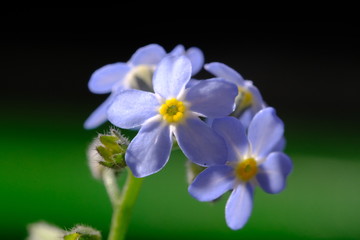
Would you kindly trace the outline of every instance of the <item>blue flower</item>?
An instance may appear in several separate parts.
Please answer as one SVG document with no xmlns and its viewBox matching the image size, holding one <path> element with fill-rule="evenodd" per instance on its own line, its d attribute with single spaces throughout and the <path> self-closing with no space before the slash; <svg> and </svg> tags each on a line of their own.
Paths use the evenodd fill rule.
<svg viewBox="0 0 360 240">
<path fill-rule="evenodd" d="M 190 60 L 183 55 L 178 57 L 170 55 L 162 60 L 154 73 L 153 79 L 154 93 L 132 89 L 121 92 L 116 98 L 108 110 L 108 118 L 111 123 L 121 128 L 129 129 L 141 126 L 140 130 L 128 147 L 125 158 L 128 165 L 136 177 L 144 177 L 157 172 L 163 168 L 168 161 L 173 141 L 174 134 L 179 146 L 187 157 L 195 163 L 204 166 L 224 163 L 227 152 L 225 144 L 221 137 L 205 123 L 199 119 L 199 116 L 216 118 L 225 116 L 232 112 L 234 100 L 237 94 L 237 89 L 235 85 L 218 79 L 207 80 L 189 88 L 184 89 L 190 79 L 192 66 Z"/>
<path fill-rule="evenodd" d="M 253 202 L 254 186 L 259 185 L 265 192 L 273 194 L 281 192 L 285 187 L 286 183 L 286 179 L 292 170 L 292 163 L 289 157 L 282 152 L 278 151 L 279 142 L 283 139 L 284 126 L 282 121 L 277 117 L 274 109 L 269 107 L 258 112 L 250 123 L 247 135 L 243 126 L 238 119 L 231 117 L 227 117 L 214 120 L 213 125 L 214 130 L 223 137 L 226 143 L 228 151 L 227 164 L 221 165 L 211 166 L 200 173 L 194 181 L 189 187 L 189 193 L 195 198 L 200 201 L 211 201 L 216 199 L 229 190 L 233 190 L 226 204 L 225 214 L 227 225 L 234 230 L 240 229 L 244 226 L 251 214 Z"/>
<path fill-rule="evenodd" d="M 252 81 L 244 79 L 238 72 L 226 65 L 222 63 L 217 62 L 213 62 L 205 65 L 204 67 L 207 71 L 220 78 L 233 83 L 237 85 L 239 93 L 235 101 L 236 103 L 236 107 L 232 115 L 240 119 L 243 125 L 247 127 L 255 114 L 266 106 L 258 89 L 254 86 Z"/>
<path fill-rule="evenodd" d="M 168 54 L 170 54 L 174 56 L 179 56 L 184 55 L 188 57 L 191 62 L 192 68 L 192 76 L 196 75 L 202 68 L 204 64 L 204 57 L 203 53 L 199 48 L 195 47 L 190 47 L 189 49 L 185 50 L 184 46 L 180 44 L 179 44 Z"/>
<path fill-rule="evenodd" d="M 132 56 L 128 62 L 120 62 L 106 65 L 95 71 L 92 75 L 89 81 L 88 86 L 91 92 L 98 94 L 102 94 L 111 93 L 107 99 L 94 111 L 84 123 L 84 128 L 89 129 L 96 128 L 107 120 L 106 112 L 108 108 L 113 101 L 116 95 L 120 92 L 127 89 L 136 89 L 153 92 L 152 80 L 152 76 L 159 62 L 167 55 L 165 50 L 159 45 L 155 44 L 151 44 L 138 49 Z M 192 74 L 196 74 L 202 67 L 204 63 L 204 57 L 202 51 L 199 49 L 194 47 L 190 48 L 186 51 L 182 45 L 179 45 L 174 48 L 170 54 L 179 56 L 180 55 L 185 55 L 190 58 L 194 70 Z"/>
</svg>

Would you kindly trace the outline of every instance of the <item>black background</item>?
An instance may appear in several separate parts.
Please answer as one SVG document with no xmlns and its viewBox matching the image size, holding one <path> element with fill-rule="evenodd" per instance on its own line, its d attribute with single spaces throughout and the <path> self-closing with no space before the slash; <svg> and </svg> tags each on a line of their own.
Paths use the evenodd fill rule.
<svg viewBox="0 0 360 240">
<path fill-rule="evenodd" d="M 93 18 L 89 23 L 75 11 L 68 11 L 64 19 L 57 19 L 48 13 L 43 17 L 31 17 L 19 28 L 8 25 L 9 31 L 2 31 L 0 51 L 1 81 L 1 103 L 5 109 L 35 111 L 40 106 L 47 105 L 50 112 L 60 106 L 69 106 L 69 110 L 82 111 L 84 118 L 99 104 L 105 99 L 106 95 L 94 95 L 87 90 L 87 83 L 92 72 L 106 64 L 128 60 L 136 49 L 150 43 L 159 43 L 169 52 L 178 44 L 182 44 L 186 47 L 196 46 L 203 50 L 206 62 L 218 61 L 227 64 L 242 74 L 247 79 L 251 79 L 260 90 L 267 103 L 277 109 L 280 115 L 298 118 L 310 118 L 314 117 L 342 119 L 357 119 L 359 111 L 360 49 L 359 44 L 360 36 L 357 24 L 344 22 L 250 22 L 239 19 L 180 19 L 174 20 L 133 22 L 120 19 L 111 22 L 107 25 Z M 48 29 L 43 27 L 49 17 L 56 24 Z M 199 78 L 211 77 L 207 72 L 201 71 Z M 15 15 L 8 13 L 7 17 Z M 111 25 L 112 31 L 107 31 Z M 68 21 L 76 19 L 80 21 Z"/>
</svg>

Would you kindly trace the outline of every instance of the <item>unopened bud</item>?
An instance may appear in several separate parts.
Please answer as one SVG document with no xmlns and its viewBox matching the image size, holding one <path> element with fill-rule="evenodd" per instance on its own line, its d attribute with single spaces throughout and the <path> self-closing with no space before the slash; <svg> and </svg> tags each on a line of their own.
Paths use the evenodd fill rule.
<svg viewBox="0 0 360 240">
<path fill-rule="evenodd" d="M 102 158 L 98 153 L 96 149 L 96 145 L 97 146 L 100 144 L 97 138 L 96 138 L 90 145 L 87 152 L 87 155 L 89 167 L 94 178 L 99 179 L 101 179 L 104 171 L 105 169 L 106 168 L 99 163 L 102 161 Z"/>
<path fill-rule="evenodd" d="M 81 225 L 77 225 L 70 231 L 66 233 L 63 239 L 66 240 L 101 240 L 101 236 L 100 232 L 90 227 Z"/>
<path fill-rule="evenodd" d="M 28 240 L 57 240 L 62 239 L 65 233 L 65 231 L 54 225 L 41 221 L 42 222 L 38 222 L 34 223 L 28 225 L 28 230 L 29 234 L 28 238 L 25 239 Z"/>
<path fill-rule="evenodd" d="M 127 138 L 122 135 L 118 130 L 114 129 L 110 129 L 110 132 L 107 134 L 100 134 L 91 144 L 88 153 L 89 164 L 92 172 L 95 178 L 100 178 L 104 169 L 109 168 L 118 171 L 126 167 L 125 157 L 125 153 L 127 149 L 129 142 Z"/>
</svg>

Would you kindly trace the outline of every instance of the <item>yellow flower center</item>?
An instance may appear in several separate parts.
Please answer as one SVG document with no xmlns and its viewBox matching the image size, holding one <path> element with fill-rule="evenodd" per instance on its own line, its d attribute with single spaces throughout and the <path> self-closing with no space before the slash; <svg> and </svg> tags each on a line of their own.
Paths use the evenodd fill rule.
<svg viewBox="0 0 360 240">
<path fill-rule="evenodd" d="M 178 100 L 174 98 L 173 98 L 166 100 L 166 101 L 164 104 L 163 103 L 159 109 L 159 113 L 162 115 L 163 119 L 169 123 L 177 123 L 183 120 L 185 114 L 186 108 L 183 102 Z"/>
<path fill-rule="evenodd" d="M 251 105 L 253 100 L 253 96 L 252 96 L 251 92 L 242 87 L 238 86 L 238 97 L 241 98 L 241 108 L 246 108 Z"/>
<path fill-rule="evenodd" d="M 236 174 L 237 178 L 238 178 L 244 181 L 247 181 L 254 177 L 257 173 L 258 169 L 257 164 L 254 158 L 248 158 L 238 164 L 235 169 Z"/>
<path fill-rule="evenodd" d="M 245 110 L 253 104 L 253 96 L 251 92 L 244 88 L 240 86 L 238 86 L 238 94 L 235 99 L 236 107 L 236 108 L 232 114 L 230 115 L 237 117 L 237 118 L 240 117 L 244 110 Z"/>
</svg>

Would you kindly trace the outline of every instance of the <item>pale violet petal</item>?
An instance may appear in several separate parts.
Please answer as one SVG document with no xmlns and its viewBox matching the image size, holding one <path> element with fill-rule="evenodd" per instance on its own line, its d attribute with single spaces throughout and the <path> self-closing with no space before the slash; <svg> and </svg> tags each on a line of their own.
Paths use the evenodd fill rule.
<svg viewBox="0 0 360 240">
<path fill-rule="evenodd" d="M 111 92 L 113 85 L 115 84 L 123 81 L 126 74 L 129 72 L 130 68 L 126 63 L 118 62 L 120 63 L 109 64 L 102 67 L 95 71 L 92 75 L 89 81 L 88 86 L 91 92 L 99 94 L 102 94 Z"/>
<path fill-rule="evenodd" d="M 211 118 L 221 117 L 229 115 L 233 110 L 234 102 L 238 92 L 236 85 L 219 79 L 202 80 L 199 83 L 188 89 L 186 96 L 186 101 L 190 103 L 190 110 Z"/>
<path fill-rule="evenodd" d="M 232 167 L 225 165 L 215 165 L 217 166 L 212 166 L 206 169 L 197 176 L 194 181 L 189 187 L 188 190 L 191 196 L 195 198 L 200 201 L 210 201 L 214 200 L 218 198 L 226 192 L 232 189 L 235 185 L 235 179 L 234 170 Z"/>
<path fill-rule="evenodd" d="M 218 62 L 213 62 L 208 64 L 207 65 L 206 63 L 204 67 L 207 71 L 220 78 L 222 78 L 233 83 L 237 85 L 244 86 L 245 82 L 243 78 L 238 72 L 226 65 L 222 63 Z"/>
<path fill-rule="evenodd" d="M 239 157 L 247 154 L 249 150 L 249 146 L 246 134 L 245 129 L 239 120 L 233 117 L 223 117 L 225 118 L 220 118 L 213 120 L 212 127 L 225 141 L 228 151 L 228 157 L 227 161 L 234 162 L 239 161 Z"/>
<path fill-rule="evenodd" d="M 268 193 L 275 194 L 281 192 L 285 188 L 286 184 L 286 180 L 287 176 L 291 173 L 293 167 L 291 159 L 285 154 L 281 152 L 272 152 L 266 159 L 264 163 L 259 166 L 259 171 L 256 177 L 258 182 L 260 186 L 264 191 Z"/>
<path fill-rule="evenodd" d="M 167 56 L 160 62 L 157 68 L 154 73 L 153 82 L 155 93 L 157 93 L 161 96 L 166 99 L 171 98 L 176 98 L 180 92 L 184 90 L 186 85 L 189 81 L 191 76 L 191 65 L 190 61 L 187 57 L 183 56 L 176 57 L 172 56 Z"/>
<path fill-rule="evenodd" d="M 157 65 L 166 54 L 166 51 L 160 45 L 156 44 L 150 44 L 148 45 L 140 48 L 134 53 L 128 63 L 134 66 L 141 65 Z"/>
<path fill-rule="evenodd" d="M 271 107 L 267 107 L 256 114 L 250 124 L 248 131 L 248 137 L 251 147 L 253 155 L 258 159 L 262 159 L 266 158 L 269 153 L 273 152 L 276 145 L 280 140 L 283 136 L 284 130 L 284 125 L 282 121 L 276 114 L 275 110 Z"/>
<path fill-rule="evenodd" d="M 183 56 L 175 57 L 170 55 L 164 58 L 159 64 L 157 68 L 154 73 L 153 81 L 154 91 L 166 99 L 173 98 L 177 97 L 180 92 L 184 90 L 186 85 L 190 79 L 191 75 L 191 62 L 187 57 Z"/>
<path fill-rule="evenodd" d="M 179 124 L 176 127 L 174 132 L 179 146 L 189 160 L 199 165 L 204 166 L 208 166 L 225 163 L 227 157 L 227 153 L 226 146 L 223 139 L 217 134 L 204 122 L 197 118 L 187 118 L 185 123 Z"/>
<path fill-rule="evenodd" d="M 275 146 L 273 150 L 275 152 L 280 152 L 284 151 L 284 150 L 286 146 L 286 140 L 284 136 L 278 141 L 278 142 Z"/>
<path fill-rule="evenodd" d="M 93 129 L 99 126 L 107 121 L 107 110 L 110 105 L 114 99 L 115 95 L 113 94 L 111 94 L 92 114 L 88 117 L 84 124 L 84 128 L 87 129 Z"/>
<path fill-rule="evenodd" d="M 128 129 L 137 127 L 141 125 L 148 119 L 154 116 L 158 113 L 159 102 L 153 93 L 137 90 L 131 89 L 133 90 L 126 90 L 118 94 L 108 109 L 108 118 L 111 123 L 118 127 Z"/>
<path fill-rule="evenodd" d="M 161 121 L 150 121 L 144 124 L 136 136 L 131 142 L 126 152 L 125 160 L 135 177 L 141 178 L 155 173 L 159 171 L 164 167 L 167 162 L 169 158 L 172 145 L 172 139 L 169 127 L 168 125 L 163 125 Z"/>
<path fill-rule="evenodd" d="M 238 230 L 242 228 L 247 222 L 251 214 L 253 205 L 253 187 L 249 184 L 239 184 L 233 191 L 230 196 L 226 204 L 225 211 L 225 216 L 227 225 L 233 230 Z"/>
<path fill-rule="evenodd" d="M 205 80 L 200 80 L 192 78 L 191 78 L 189 82 L 187 84 L 185 88 L 187 89 L 193 87 L 198 84 L 202 82 L 203 81 Z"/>
<path fill-rule="evenodd" d="M 188 49 L 185 54 L 190 60 L 192 65 L 192 75 L 194 75 L 198 73 L 202 68 L 204 64 L 204 55 L 202 51 L 198 48 L 196 47 L 192 47 Z"/>
<path fill-rule="evenodd" d="M 248 129 L 249 126 L 251 121 L 253 118 L 255 114 L 254 115 L 252 109 L 249 108 L 247 109 L 243 112 L 239 118 L 240 122 L 241 122 L 245 129 Z"/>
<path fill-rule="evenodd" d="M 182 44 L 178 44 L 169 54 L 175 56 L 179 56 L 184 54 L 185 53 L 185 49 L 183 45 Z"/>
</svg>

